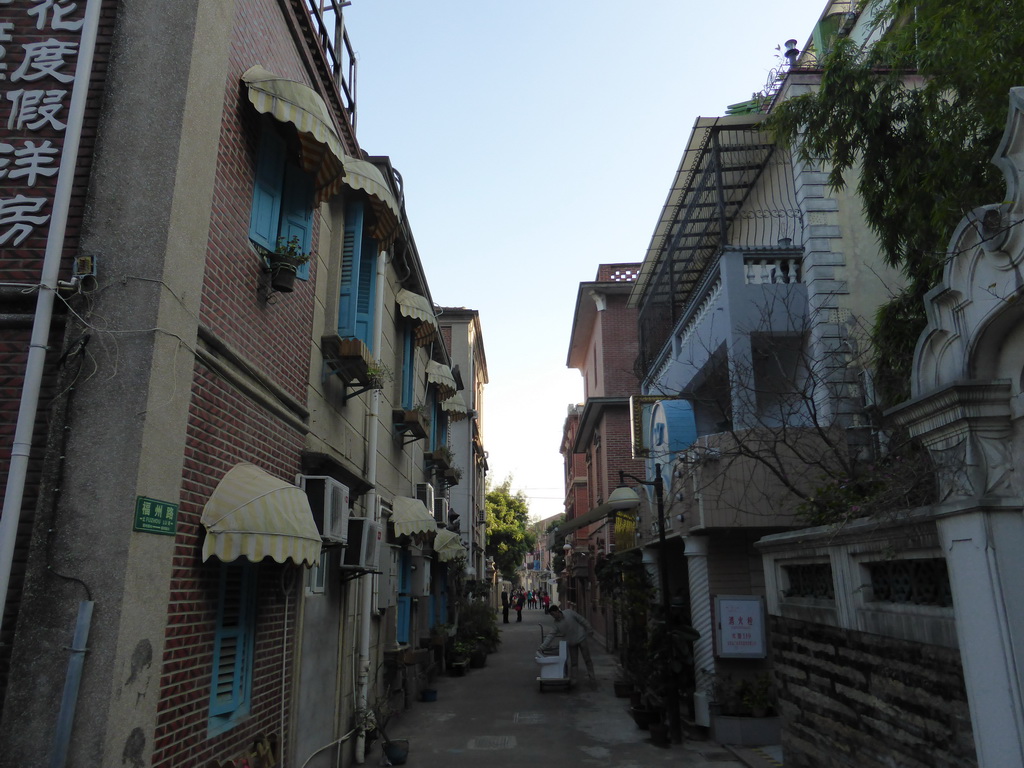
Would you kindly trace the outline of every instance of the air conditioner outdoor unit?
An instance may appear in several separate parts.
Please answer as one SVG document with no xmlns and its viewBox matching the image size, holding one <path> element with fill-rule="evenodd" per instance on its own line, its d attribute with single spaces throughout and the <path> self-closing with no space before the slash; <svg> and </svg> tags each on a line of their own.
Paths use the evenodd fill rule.
<svg viewBox="0 0 1024 768">
<path fill-rule="evenodd" d="M 350 511 L 350 489 L 333 478 L 325 476 L 302 476 L 300 478 L 300 485 L 306 492 L 313 516 L 324 542 L 346 544 Z"/>
<path fill-rule="evenodd" d="M 449 517 L 449 500 L 441 498 L 435 500 L 433 509 L 435 520 L 442 525 L 447 525 Z"/>
<path fill-rule="evenodd" d="M 416 498 L 420 500 L 426 507 L 429 511 L 433 512 L 435 508 L 435 494 L 434 487 L 429 483 L 416 483 Z"/>
<path fill-rule="evenodd" d="M 377 569 L 382 539 L 382 527 L 380 523 L 366 518 L 353 518 L 349 519 L 348 545 L 344 551 L 343 565 L 352 568 Z"/>
</svg>

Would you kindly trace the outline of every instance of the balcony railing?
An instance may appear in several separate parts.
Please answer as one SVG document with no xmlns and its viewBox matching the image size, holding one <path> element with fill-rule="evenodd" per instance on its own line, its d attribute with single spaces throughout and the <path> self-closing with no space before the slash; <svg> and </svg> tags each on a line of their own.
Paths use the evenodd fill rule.
<svg viewBox="0 0 1024 768">
<path fill-rule="evenodd" d="M 356 74 L 357 64 L 353 49 L 344 25 L 342 9 L 348 3 L 343 0 L 302 0 L 308 10 L 315 35 L 330 68 L 343 106 L 350 116 L 354 131 L 356 126 Z"/>
<path fill-rule="evenodd" d="M 800 282 L 798 258 L 803 246 L 803 216 L 796 199 L 793 173 L 789 153 L 773 144 L 769 136 L 758 128 L 759 117 L 721 118 L 696 127 L 644 263 L 639 309 L 640 353 L 636 372 L 642 379 L 647 375 L 679 322 L 692 313 L 695 303 L 702 301 L 709 274 L 718 269 L 719 259 L 724 250 L 743 250 L 751 254 L 750 282 Z M 756 264 L 757 256 L 763 256 L 764 264 Z"/>
</svg>

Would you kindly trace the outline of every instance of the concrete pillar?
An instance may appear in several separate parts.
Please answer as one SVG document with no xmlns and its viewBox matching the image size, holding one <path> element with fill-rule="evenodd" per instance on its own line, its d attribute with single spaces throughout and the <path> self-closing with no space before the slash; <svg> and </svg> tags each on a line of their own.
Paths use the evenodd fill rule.
<svg viewBox="0 0 1024 768">
<path fill-rule="evenodd" d="M 946 556 L 953 596 L 957 630 L 979 767 L 1024 765 L 1024 702 L 1022 698 L 1021 664 L 1024 639 L 1024 596 L 1018 586 L 1024 582 L 1024 560 L 1019 556 L 1024 549 L 1024 520 L 1019 509 L 991 511 L 976 510 L 941 519 L 938 526 Z"/>
<path fill-rule="evenodd" d="M 705 537 L 686 536 L 684 540 L 684 554 L 686 558 L 688 570 L 692 626 L 700 633 L 700 638 L 694 642 L 694 661 L 696 676 L 696 687 L 698 692 L 711 690 L 715 671 L 714 641 L 713 630 L 713 614 L 709 581 L 707 555 L 708 541 Z"/>
</svg>

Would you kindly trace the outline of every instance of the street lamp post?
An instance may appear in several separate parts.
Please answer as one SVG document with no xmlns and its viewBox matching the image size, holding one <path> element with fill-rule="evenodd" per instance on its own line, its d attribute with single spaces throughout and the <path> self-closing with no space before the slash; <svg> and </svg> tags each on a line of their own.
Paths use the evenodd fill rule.
<svg viewBox="0 0 1024 768">
<path fill-rule="evenodd" d="M 669 590 L 668 562 L 666 544 L 664 498 L 664 486 L 660 464 L 655 463 L 655 476 L 653 481 L 642 480 L 631 474 L 619 471 L 621 488 L 615 490 L 609 496 L 608 503 L 616 508 L 626 509 L 639 506 L 639 498 L 635 492 L 624 486 L 624 479 L 627 477 L 642 485 L 654 487 L 658 522 L 659 554 L 659 572 L 661 584 L 661 599 L 670 659 L 676 650 L 671 637 L 670 611 L 671 607 L 671 596 Z M 682 731 L 679 707 L 678 688 L 674 667 L 670 664 L 669 676 L 670 680 L 666 696 L 666 707 L 668 711 L 668 722 L 670 738 L 675 743 L 682 743 Z"/>
</svg>

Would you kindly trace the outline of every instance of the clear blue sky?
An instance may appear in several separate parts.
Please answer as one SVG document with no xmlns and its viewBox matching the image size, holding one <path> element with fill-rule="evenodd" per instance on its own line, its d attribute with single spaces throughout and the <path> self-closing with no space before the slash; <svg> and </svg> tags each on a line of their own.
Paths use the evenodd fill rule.
<svg viewBox="0 0 1024 768">
<path fill-rule="evenodd" d="M 824 6 L 824 0 L 723 0 L 714 4 L 686 0 L 520 0 L 355 0 L 345 11 L 346 25 L 358 59 L 358 137 L 366 152 L 389 156 L 404 179 L 407 211 L 435 303 L 479 310 L 490 375 L 483 416 L 485 444 L 494 483 L 511 474 L 513 489 L 525 492 L 534 518 L 562 512 L 563 472 L 559 446 L 567 406 L 583 399 L 580 373 L 565 367 L 578 283 L 595 279 L 599 263 L 642 261 L 692 126 L 697 116 L 715 116 L 762 89 L 785 39 L 796 38 L 802 47 Z"/>
</svg>

